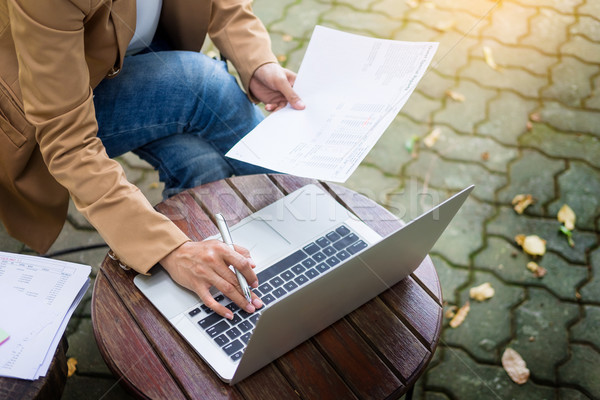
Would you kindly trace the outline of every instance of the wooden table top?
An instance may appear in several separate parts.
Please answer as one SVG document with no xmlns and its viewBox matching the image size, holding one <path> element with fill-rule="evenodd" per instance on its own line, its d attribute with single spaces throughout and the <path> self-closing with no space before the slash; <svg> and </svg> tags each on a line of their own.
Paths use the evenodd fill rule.
<svg viewBox="0 0 600 400">
<path fill-rule="evenodd" d="M 107 256 L 96 278 L 92 301 L 92 318 L 97 344 L 108 366 L 127 388 L 141 398 L 194 399 L 284 399 L 300 397 L 306 399 L 365 399 L 398 398 L 413 385 L 430 361 L 439 339 L 442 319 L 441 291 L 437 274 L 428 256 L 413 274 L 259 371 L 236 385 L 230 386 L 220 380 L 204 362 L 133 284 L 135 272 L 123 270 Z M 341 186 L 285 175 L 256 175 L 228 179 L 207 184 L 179 194 L 159 204 L 156 208 L 171 219 L 192 239 L 199 240 L 219 232 L 206 213 L 221 212 L 232 225 L 248 215 L 308 183 L 317 183 L 382 236 L 389 234 L 401 224 L 391 213 L 367 198 Z"/>
</svg>

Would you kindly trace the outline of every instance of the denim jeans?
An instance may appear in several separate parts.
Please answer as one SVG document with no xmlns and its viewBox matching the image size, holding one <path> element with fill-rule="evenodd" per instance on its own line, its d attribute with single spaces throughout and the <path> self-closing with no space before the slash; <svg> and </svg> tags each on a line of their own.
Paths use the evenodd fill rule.
<svg viewBox="0 0 600 400">
<path fill-rule="evenodd" d="M 250 102 L 238 85 L 234 77 L 228 73 L 225 62 L 213 59 L 200 53 L 181 51 L 162 51 L 144 53 L 126 57 L 122 71 L 115 78 L 102 81 L 94 90 L 94 102 L 99 129 L 98 136 L 102 141 L 110 158 L 132 151 L 159 171 L 159 178 L 165 185 L 163 197 L 168 197 L 188 188 L 234 175 L 241 175 L 270 172 L 263 168 L 225 157 L 225 153 L 264 118 L 259 108 Z"/>
</svg>

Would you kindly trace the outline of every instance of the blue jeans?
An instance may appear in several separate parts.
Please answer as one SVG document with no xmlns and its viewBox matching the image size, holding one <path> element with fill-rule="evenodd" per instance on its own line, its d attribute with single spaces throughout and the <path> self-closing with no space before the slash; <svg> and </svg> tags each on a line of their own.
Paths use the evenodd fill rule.
<svg viewBox="0 0 600 400">
<path fill-rule="evenodd" d="M 165 185 L 163 197 L 169 197 L 185 189 L 234 175 L 241 175 L 270 172 L 263 168 L 225 157 L 225 153 L 264 118 L 259 108 L 250 102 L 238 85 L 234 77 L 227 72 L 225 62 L 213 59 L 200 53 L 181 51 L 162 51 L 126 56 L 122 72 L 113 79 L 105 79 L 94 90 L 94 101 L 99 129 L 98 136 L 102 141 L 110 158 L 132 151 L 159 171 L 159 178 Z"/>
</svg>

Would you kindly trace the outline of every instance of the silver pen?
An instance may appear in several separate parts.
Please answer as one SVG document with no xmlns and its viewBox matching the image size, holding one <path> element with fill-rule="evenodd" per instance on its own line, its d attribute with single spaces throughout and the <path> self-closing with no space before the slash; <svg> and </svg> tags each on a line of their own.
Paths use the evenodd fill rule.
<svg viewBox="0 0 600 400">
<path fill-rule="evenodd" d="M 222 214 L 218 213 L 215 216 L 218 228 L 220 232 L 223 242 L 235 251 L 233 243 L 229 229 L 227 224 Z M 251 292 L 248 284 L 244 276 L 235 268 L 234 269 L 237 279 L 248 302 L 251 303 L 252 299 Z"/>
</svg>

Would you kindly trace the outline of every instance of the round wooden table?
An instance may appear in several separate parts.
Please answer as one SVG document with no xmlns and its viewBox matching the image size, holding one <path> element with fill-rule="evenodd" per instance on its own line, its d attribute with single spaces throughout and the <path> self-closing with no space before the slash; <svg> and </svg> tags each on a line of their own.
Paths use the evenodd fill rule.
<svg viewBox="0 0 600 400">
<path fill-rule="evenodd" d="M 132 393 L 142 398 L 162 399 L 286 399 L 299 397 L 305 399 L 371 399 L 398 398 L 412 387 L 431 359 L 439 339 L 442 320 L 441 290 L 435 269 L 429 257 L 408 277 L 240 383 L 230 386 L 220 380 L 204 362 L 133 284 L 134 271 L 123 271 L 111 258 L 106 257 L 96 278 L 92 301 L 92 320 L 96 339 L 101 353 L 110 369 Z M 384 237 L 402 224 L 386 210 L 364 196 L 340 186 L 286 175 L 253 175 L 213 182 L 179 194 L 159 204 L 156 208 L 171 219 L 192 239 L 199 240 L 219 232 L 206 213 L 221 212 L 232 225 L 248 215 L 308 183 L 317 183 Z"/>
</svg>

